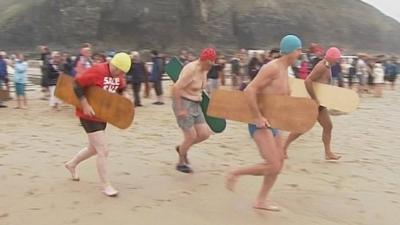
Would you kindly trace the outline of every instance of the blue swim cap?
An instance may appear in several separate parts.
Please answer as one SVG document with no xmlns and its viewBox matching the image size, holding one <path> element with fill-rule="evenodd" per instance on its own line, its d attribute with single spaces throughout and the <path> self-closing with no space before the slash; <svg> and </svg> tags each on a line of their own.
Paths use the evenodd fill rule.
<svg viewBox="0 0 400 225">
<path fill-rule="evenodd" d="M 300 39 L 297 36 L 293 35 L 288 35 L 283 38 L 282 39 L 280 43 L 280 50 L 281 54 L 289 54 L 293 52 L 298 49 L 301 49 L 302 47 L 302 43 Z"/>
</svg>

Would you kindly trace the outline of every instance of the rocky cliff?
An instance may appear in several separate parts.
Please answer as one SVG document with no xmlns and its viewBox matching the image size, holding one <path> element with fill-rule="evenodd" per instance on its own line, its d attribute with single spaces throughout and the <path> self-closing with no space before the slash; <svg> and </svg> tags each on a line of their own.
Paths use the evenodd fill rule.
<svg viewBox="0 0 400 225">
<path fill-rule="evenodd" d="M 280 38 L 287 33 L 299 34 L 305 43 L 318 42 L 324 45 L 338 45 L 349 51 L 366 51 L 400 53 L 400 24 L 393 19 L 384 15 L 373 7 L 358 0 L 241 0 L 75 0 L 71 1 L 59 0 L 0 0 L 0 6 L 4 12 L 0 16 L 0 48 L 32 48 L 37 45 L 49 43 L 55 46 L 76 47 L 83 42 L 95 43 L 96 47 L 106 49 L 111 47 L 129 49 L 140 49 L 153 48 L 171 51 L 184 47 L 199 48 L 208 45 L 213 45 L 223 49 L 249 48 L 260 49 L 276 46 Z"/>
</svg>

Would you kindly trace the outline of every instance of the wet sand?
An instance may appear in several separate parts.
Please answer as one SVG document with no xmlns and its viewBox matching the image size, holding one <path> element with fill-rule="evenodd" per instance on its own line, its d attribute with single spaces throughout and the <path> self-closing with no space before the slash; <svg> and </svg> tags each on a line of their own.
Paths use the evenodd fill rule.
<svg viewBox="0 0 400 225">
<path fill-rule="evenodd" d="M 246 124 L 230 122 L 225 133 L 213 136 L 207 141 L 194 147 L 190 154 L 195 173 L 191 175 L 177 173 L 174 168 L 177 158 L 174 148 L 181 136 L 171 109 L 169 99 L 165 106 L 153 106 L 150 99 L 144 99 L 145 107 L 137 109 L 134 125 L 126 130 L 119 130 L 111 126 L 107 127 L 107 133 L 110 151 L 110 177 L 120 194 L 118 198 L 107 198 L 101 194 L 94 159 L 85 162 L 78 168 L 81 182 L 72 182 L 63 164 L 87 144 L 84 130 L 80 127 L 71 107 L 63 106 L 61 112 L 51 112 L 45 101 L 39 100 L 39 93 L 30 92 L 30 110 L 0 109 L 0 225 L 7 225 L 115 224 L 222 225 L 274 224 L 319 225 L 393 225 L 398 224 L 400 208 L 400 141 L 399 137 L 400 91 L 386 91 L 384 98 L 363 98 L 359 109 L 351 114 L 332 117 L 334 124 L 334 134 L 333 141 L 334 151 L 343 156 L 339 162 L 326 162 L 323 158 L 323 146 L 321 140 L 321 129 L 319 125 L 291 145 L 285 167 L 270 196 L 271 200 L 284 207 L 281 213 L 255 211 L 251 207 L 262 179 L 258 177 L 243 177 L 238 181 L 236 193 L 229 192 L 224 187 L 224 175 L 230 168 L 259 162 L 260 158 L 253 142 L 249 137 Z M 14 106 L 12 102 L 8 102 L 8 106 Z"/>
</svg>

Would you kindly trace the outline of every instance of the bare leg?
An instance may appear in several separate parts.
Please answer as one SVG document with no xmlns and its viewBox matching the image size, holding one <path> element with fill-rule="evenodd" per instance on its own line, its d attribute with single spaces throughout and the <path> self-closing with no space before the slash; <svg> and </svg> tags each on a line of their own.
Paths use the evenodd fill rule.
<svg viewBox="0 0 400 225">
<path fill-rule="evenodd" d="M 90 143 L 89 146 L 84 148 L 79 152 L 69 161 L 65 164 L 65 167 L 69 170 L 70 174 L 71 172 L 72 180 L 77 181 L 79 181 L 80 180 L 78 175 L 76 171 L 76 167 L 83 161 L 95 155 L 96 155 L 96 151 L 92 145 Z"/>
<path fill-rule="evenodd" d="M 303 134 L 297 133 L 290 133 L 283 147 L 284 151 L 284 156 L 287 160 L 288 156 L 287 151 L 290 144 L 302 135 Z"/>
<path fill-rule="evenodd" d="M 323 128 L 322 139 L 324 144 L 325 152 L 325 156 L 326 160 L 337 160 L 341 158 L 341 157 L 334 154 L 331 150 L 331 135 L 333 127 L 332 124 L 329 114 L 326 108 L 319 112 L 318 121 L 322 127 Z"/>
<path fill-rule="evenodd" d="M 21 109 L 22 108 L 21 103 L 21 97 L 18 95 L 16 99 L 17 103 L 17 106 L 14 108 L 18 109 Z"/>
<path fill-rule="evenodd" d="M 184 138 L 183 142 L 179 145 L 179 149 L 178 154 L 179 152 L 179 160 L 178 165 L 189 164 L 190 164 L 188 159 L 187 158 L 187 154 L 190 148 L 190 147 L 203 141 L 208 139 L 210 135 L 210 131 L 207 124 L 203 123 L 201 124 L 196 124 L 191 128 L 187 130 L 183 130 Z"/>
<path fill-rule="evenodd" d="M 234 191 L 234 186 L 238 177 L 244 175 L 264 176 L 264 181 L 255 203 L 253 207 L 257 209 L 274 210 L 278 210 L 278 208 L 267 203 L 267 196 L 272 187 L 276 180 L 278 175 L 282 168 L 283 164 L 283 150 L 278 146 L 280 145 L 273 136 L 271 131 L 266 129 L 258 130 L 254 133 L 254 139 L 265 162 L 251 166 L 237 169 L 232 171 L 227 175 L 226 182 L 226 187 L 230 190 Z"/>
<path fill-rule="evenodd" d="M 95 149 L 97 153 L 97 168 L 101 183 L 102 183 L 103 189 L 103 193 L 108 196 L 112 197 L 117 195 L 118 193 L 119 192 L 112 187 L 108 178 L 107 171 L 107 160 L 109 153 L 106 143 L 105 136 L 105 132 L 103 131 L 98 131 L 93 133 L 88 134 L 90 143 Z"/>
<path fill-rule="evenodd" d="M 22 108 L 27 109 L 28 108 L 27 99 L 26 95 L 23 96 L 24 107 Z"/>
</svg>

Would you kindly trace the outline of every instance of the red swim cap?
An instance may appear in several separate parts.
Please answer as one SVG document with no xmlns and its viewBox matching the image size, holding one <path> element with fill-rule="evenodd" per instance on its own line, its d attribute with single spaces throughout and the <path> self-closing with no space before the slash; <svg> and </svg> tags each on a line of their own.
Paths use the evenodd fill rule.
<svg viewBox="0 0 400 225">
<path fill-rule="evenodd" d="M 204 48 L 200 55 L 200 60 L 203 61 L 209 60 L 213 62 L 216 60 L 217 56 L 215 49 L 211 48 L 206 48 L 205 50 Z"/>
<path fill-rule="evenodd" d="M 326 53 L 325 58 L 327 59 L 331 59 L 336 60 L 341 58 L 342 57 L 341 53 L 339 49 L 335 47 L 331 47 L 333 48 L 329 48 Z"/>
</svg>

